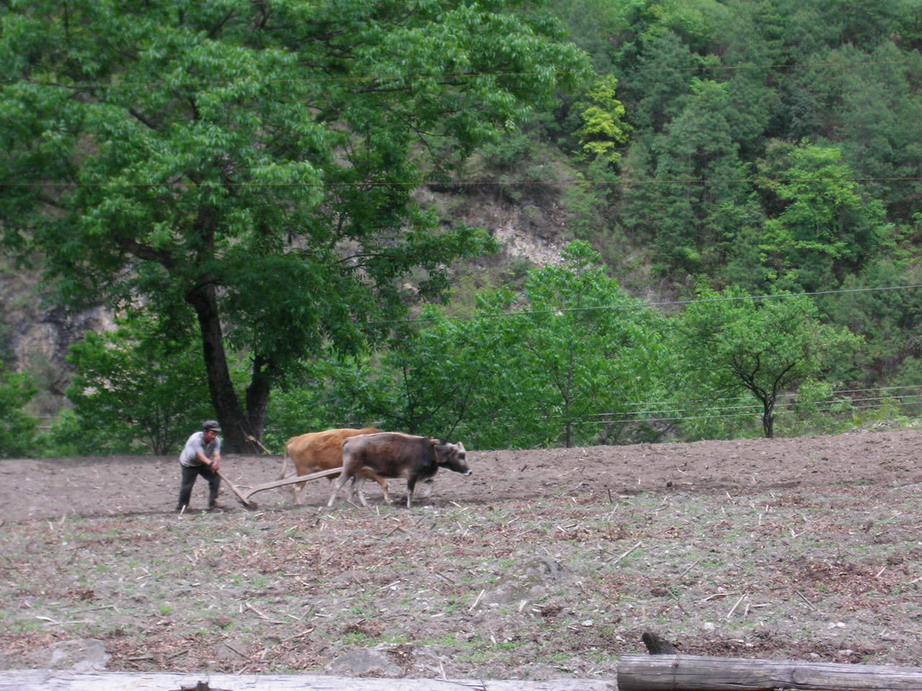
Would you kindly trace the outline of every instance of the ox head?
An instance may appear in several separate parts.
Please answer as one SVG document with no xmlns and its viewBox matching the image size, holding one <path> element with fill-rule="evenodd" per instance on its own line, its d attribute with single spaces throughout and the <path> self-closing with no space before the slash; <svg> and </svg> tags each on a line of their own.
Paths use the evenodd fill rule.
<svg viewBox="0 0 922 691">
<path fill-rule="evenodd" d="M 437 462 L 439 466 L 465 475 L 471 475 L 472 472 L 466 460 L 466 452 L 463 443 L 443 443 L 439 442 L 434 445 Z"/>
</svg>

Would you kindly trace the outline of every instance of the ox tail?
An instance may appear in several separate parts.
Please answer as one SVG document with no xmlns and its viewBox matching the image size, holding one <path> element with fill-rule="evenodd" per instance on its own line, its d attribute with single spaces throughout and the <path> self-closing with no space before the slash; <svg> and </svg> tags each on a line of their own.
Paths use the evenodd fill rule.
<svg viewBox="0 0 922 691">
<path fill-rule="evenodd" d="M 289 465 L 294 465 L 289 455 L 288 451 L 286 446 L 285 453 L 282 462 L 278 479 L 281 480 L 287 477 Z M 296 474 L 293 468 L 292 474 Z"/>
</svg>

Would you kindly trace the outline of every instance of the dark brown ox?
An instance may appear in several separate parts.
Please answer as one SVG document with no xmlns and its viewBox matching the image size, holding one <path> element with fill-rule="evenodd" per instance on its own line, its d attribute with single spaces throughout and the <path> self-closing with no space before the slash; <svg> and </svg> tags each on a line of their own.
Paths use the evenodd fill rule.
<svg viewBox="0 0 922 691">
<path fill-rule="evenodd" d="M 407 508 L 411 507 L 413 495 L 417 482 L 430 480 L 441 467 L 469 476 L 471 472 L 466 460 L 466 452 L 462 443 L 449 443 L 427 437 L 388 432 L 350 437 L 344 442 L 342 451 L 343 471 L 335 484 L 327 506 L 332 506 L 341 488 L 350 480 L 363 506 L 367 504 L 362 488 L 365 478 L 370 477 L 380 481 L 386 478 L 406 477 L 407 481 Z M 385 486 L 384 493 L 385 501 L 390 504 L 390 498 Z"/>
<path fill-rule="evenodd" d="M 342 447 L 345 440 L 353 436 L 381 432 L 378 428 L 365 428 L 359 429 L 343 428 L 305 434 L 289 439 L 285 447 L 285 456 L 282 463 L 279 479 L 284 479 L 287 475 L 289 462 L 294 464 L 294 475 L 298 476 L 335 468 L 342 467 Z M 299 504 L 303 501 L 303 490 L 306 483 L 302 482 L 292 485 L 294 503 Z M 387 479 L 381 478 L 373 478 L 378 481 L 386 496 L 388 487 Z M 332 475 L 328 478 L 332 481 L 338 475 Z"/>
</svg>

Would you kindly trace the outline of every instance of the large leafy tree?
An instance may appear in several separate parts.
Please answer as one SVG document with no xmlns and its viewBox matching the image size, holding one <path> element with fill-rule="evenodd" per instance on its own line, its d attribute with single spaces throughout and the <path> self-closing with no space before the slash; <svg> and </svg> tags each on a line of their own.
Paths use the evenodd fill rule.
<svg viewBox="0 0 922 691">
<path fill-rule="evenodd" d="M 585 54 L 562 40 L 545 15 L 514 12 L 517 2 L 430 0 L 211 1 L 37 0 L 5 3 L 0 15 L 0 142 L 0 220 L 8 246 L 40 248 L 69 298 L 106 299 L 115 308 L 158 311 L 165 325 L 197 324 L 212 401 L 231 450 L 242 450 L 249 435 L 260 436 L 270 391 L 327 342 L 349 351 L 375 333 L 372 322 L 401 314 L 409 297 L 401 292 L 411 270 L 421 277 L 413 295 L 434 296 L 446 287 L 444 267 L 457 257 L 484 250 L 485 237 L 469 228 L 445 229 L 413 202 L 412 190 L 419 185 L 429 146 L 448 138 L 460 152 L 512 125 L 524 109 L 587 74 Z M 233 348 L 251 357 L 251 373 L 243 395 L 234 388 L 227 363 Z"/>
<path fill-rule="evenodd" d="M 662 321 L 649 307 L 627 295 L 600 263 L 600 255 L 586 243 L 578 240 L 563 250 L 563 264 L 530 270 L 523 294 L 516 295 L 507 290 L 481 294 L 475 319 L 454 323 L 455 335 L 442 328 L 451 344 L 443 361 L 452 369 L 440 374 L 455 385 L 448 409 L 458 416 L 458 427 L 477 440 L 478 448 L 536 447 L 561 443 L 567 446 L 620 439 L 649 439 L 649 429 L 639 429 L 635 421 L 643 415 L 644 406 L 656 398 L 655 390 L 667 360 L 662 337 Z M 419 367 L 414 373 L 438 381 Z M 470 390 L 463 387 L 468 380 L 474 382 Z"/>
</svg>

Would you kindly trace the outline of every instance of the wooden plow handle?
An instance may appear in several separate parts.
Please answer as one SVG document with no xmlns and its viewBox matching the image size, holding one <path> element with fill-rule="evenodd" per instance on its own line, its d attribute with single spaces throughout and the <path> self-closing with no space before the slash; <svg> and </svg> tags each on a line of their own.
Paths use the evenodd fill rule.
<svg viewBox="0 0 922 691">
<path fill-rule="evenodd" d="M 242 496 L 242 501 L 247 502 L 253 494 L 278 487 L 340 474 L 342 470 L 342 467 L 325 470 L 305 475 L 289 477 L 256 486 L 248 489 Z"/>
</svg>

